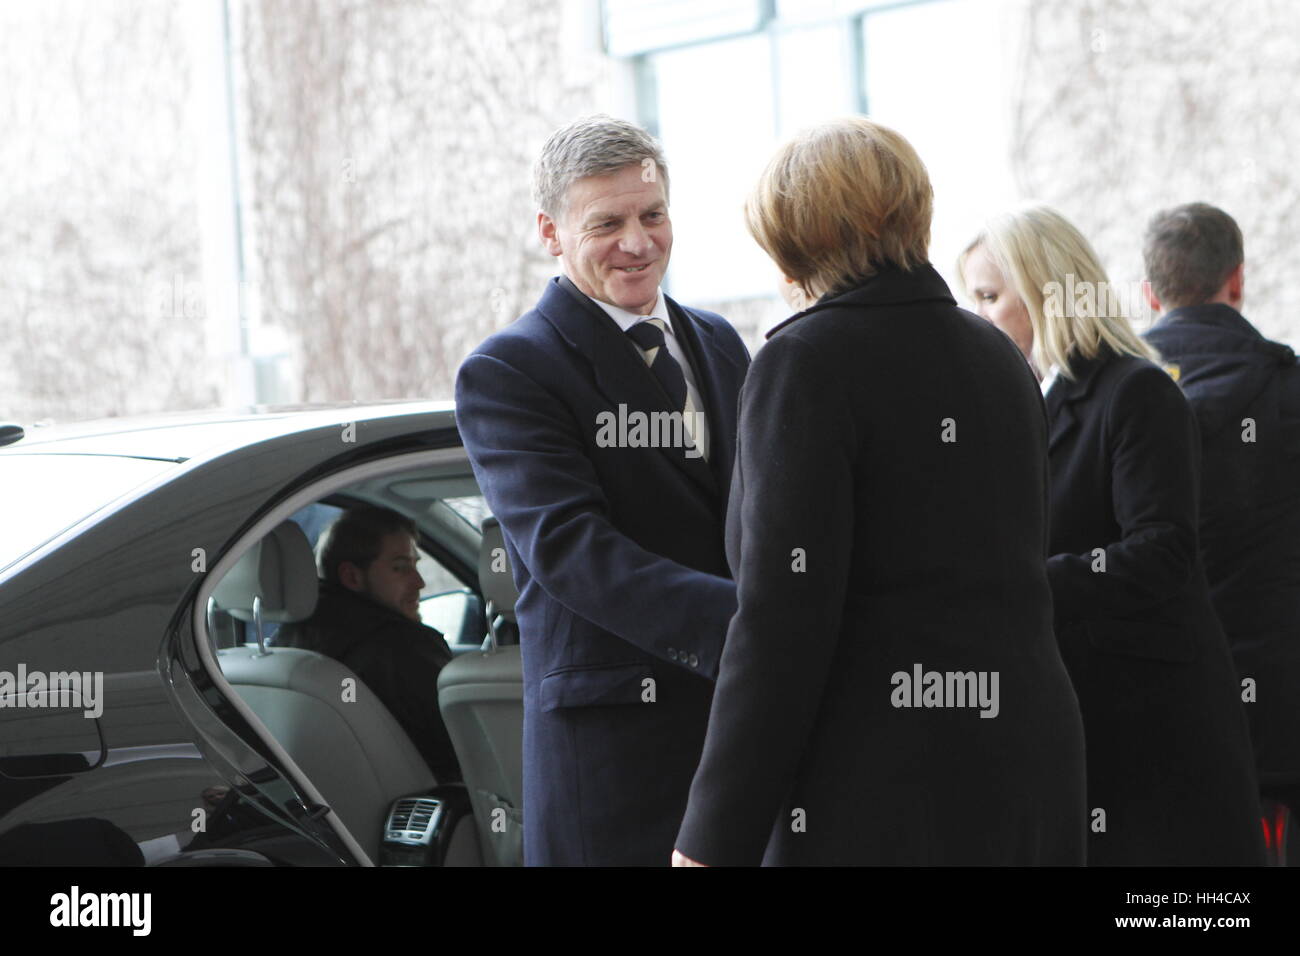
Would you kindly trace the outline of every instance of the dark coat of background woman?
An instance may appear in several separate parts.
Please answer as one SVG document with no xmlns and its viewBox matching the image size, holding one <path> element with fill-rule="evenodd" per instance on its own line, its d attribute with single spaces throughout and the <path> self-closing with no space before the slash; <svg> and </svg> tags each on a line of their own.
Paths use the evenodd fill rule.
<svg viewBox="0 0 1300 956">
<path fill-rule="evenodd" d="M 1211 607 L 1197 547 L 1197 426 L 1185 399 L 1167 372 L 1143 358 L 1116 355 L 1105 346 L 1096 358 L 1075 363 L 1075 380 L 1058 379 L 1047 393 L 1052 499 L 1049 571 L 1061 648 L 1082 705 L 1088 751 L 1089 865 L 1252 865 L 1262 863 L 1262 843 L 1253 759 L 1245 717 L 1226 641 Z"/>
</svg>

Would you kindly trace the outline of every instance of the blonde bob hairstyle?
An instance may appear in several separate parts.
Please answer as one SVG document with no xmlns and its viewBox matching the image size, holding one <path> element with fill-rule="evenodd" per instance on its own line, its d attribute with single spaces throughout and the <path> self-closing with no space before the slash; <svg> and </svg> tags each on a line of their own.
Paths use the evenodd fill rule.
<svg viewBox="0 0 1300 956">
<path fill-rule="evenodd" d="M 837 294 L 855 286 L 891 265 L 907 270 L 927 262 L 934 193 L 925 167 L 911 145 L 897 132 L 861 117 L 848 117 L 812 127 L 781 146 L 766 167 L 744 207 L 748 231 L 786 276 L 808 291 L 815 290 L 820 294 Z"/>
<path fill-rule="evenodd" d="M 1027 308 L 1033 334 L 1033 363 L 1042 375 L 1056 365 L 1066 379 L 1074 378 L 1070 360 L 1096 358 L 1103 343 L 1117 352 L 1159 362 L 1158 353 L 1135 333 L 1093 247 L 1074 225 L 1052 207 L 1042 204 L 1030 204 L 991 219 L 957 259 L 957 277 L 963 293 L 972 298 L 965 284 L 964 268 L 969 255 L 982 247 Z"/>
</svg>

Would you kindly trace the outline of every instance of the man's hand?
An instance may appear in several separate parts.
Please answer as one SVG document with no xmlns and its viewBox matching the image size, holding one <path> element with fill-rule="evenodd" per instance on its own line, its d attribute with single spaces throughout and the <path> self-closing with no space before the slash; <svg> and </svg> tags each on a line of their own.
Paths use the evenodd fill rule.
<svg viewBox="0 0 1300 956">
<path fill-rule="evenodd" d="M 707 865 L 688 858 L 679 851 L 674 848 L 671 865 L 674 867 L 707 867 Z"/>
</svg>

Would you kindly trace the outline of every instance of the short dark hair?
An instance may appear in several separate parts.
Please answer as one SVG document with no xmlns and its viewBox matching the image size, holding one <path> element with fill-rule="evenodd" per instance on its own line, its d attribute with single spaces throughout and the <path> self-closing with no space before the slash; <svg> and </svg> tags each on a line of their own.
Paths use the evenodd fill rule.
<svg viewBox="0 0 1300 956">
<path fill-rule="evenodd" d="M 1233 218 L 1218 208 L 1200 202 L 1186 204 L 1158 212 L 1149 222 L 1144 240 L 1143 251 L 1146 274 L 1154 293 L 1166 308 L 1205 304 L 1214 297 L 1234 270 L 1244 262 L 1244 248 L 1242 232 Z"/>
<path fill-rule="evenodd" d="M 351 562 L 364 570 L 380 555 L 383 538 L 393 533 L 405 532 L 418 541 L 417 529 L 413 520 L 391 509 L 377 506 L 364 506 L 344 511 L 323 533 L 317 545 L 317 560 L 319 573 L 327 583 L 338 586 L 339 582 L 338 568 L 342 562 Z"/>
</svg>

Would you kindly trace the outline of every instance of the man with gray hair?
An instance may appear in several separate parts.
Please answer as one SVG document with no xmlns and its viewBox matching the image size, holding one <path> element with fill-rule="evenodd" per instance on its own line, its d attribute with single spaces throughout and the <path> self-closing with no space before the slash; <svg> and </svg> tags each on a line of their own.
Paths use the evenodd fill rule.
<svg viewBox="0 0 1300 956">
<path fill-rule="evenodd" d="M 1215 610 L 1227 634 L 1240 679 L 1264 796 L 1282 799 L 1300 813 L 1300 581 L 1300 366 L 1291 347 L 1265 339 L 1240 313 L 1244 300 L 1244 255 L 1241 229 L 1226 212 L 1204 203 L 1191 203 L 1157 213 L 1148 224 L 1144 247 L 1149 302 L 1162 318 L 1145 337 L 1158 349 L 1184 391 L 1199 420 L 1202 448 L 1200 544 Z"/>
<path fill-rule="evenodd" d="M 456 384 L 458 423 L 479 484 L 501 526 L 516 585 L 524 684 L 524 863 L 531 865 L 667 865 L 702 747 L 721 647 L 737 603 L 724 552 L 723 531 L 735 444 L 737 399 L 750 356 L 734 329 L 717 314 L 678 305 L 660 289 L 672 246 L 667 166 L 658 143 L 632 123 L 595 115 L 557 129 L 543 147 L 533 175 L 539 239 L 562 266 L 533 309 L 482 343 L 461 365 Z"/>
</svg>

